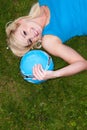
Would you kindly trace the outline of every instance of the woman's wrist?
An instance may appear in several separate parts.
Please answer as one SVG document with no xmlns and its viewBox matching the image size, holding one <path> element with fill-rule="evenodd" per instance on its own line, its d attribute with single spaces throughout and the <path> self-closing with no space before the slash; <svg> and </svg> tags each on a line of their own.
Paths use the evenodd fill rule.
<svg viewBox="0 0 87 130">
<path fill-rule="evenodd" d="M 57 69 L 57 71 L 53 71 L 53 75 L 52 73 L 53 78 L 56 78 L 61 77 L 60 73 Z"/>
</svg>

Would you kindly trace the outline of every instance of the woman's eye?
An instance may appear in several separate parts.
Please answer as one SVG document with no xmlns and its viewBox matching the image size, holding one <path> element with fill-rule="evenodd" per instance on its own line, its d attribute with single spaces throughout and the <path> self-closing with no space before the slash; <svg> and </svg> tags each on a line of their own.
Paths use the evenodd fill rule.
<svg viewBox="0 0 87 130">
<path fill-rule="evenodd" d="M 26 35 L 27 35 L 26 31 L 23 31 L 23 34 Z"/>
<path fill-rule="evenodd" d="M 30 39 L 27 40 L 28 45 L 31 45 L 32 44 L 32 40 Z"/>
<path fill-rule="evenodd" d="M 29 42 L 32 43 L 32 41 L 33 40 L 29 39 Z"/>
</svg>

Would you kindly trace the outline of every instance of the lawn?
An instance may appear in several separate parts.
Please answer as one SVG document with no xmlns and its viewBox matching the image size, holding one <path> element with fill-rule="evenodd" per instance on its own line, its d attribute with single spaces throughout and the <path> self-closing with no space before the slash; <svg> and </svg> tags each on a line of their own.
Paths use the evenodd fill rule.
<svg viewBox="0 0 87 130">
<path fill-rule="evenodd" d="M 49 80 L 41 84 L 37 85 L 29 83 L 23 80 L 22 76 L 21 76 L 19 67 L 20 63 L 20 59 L 13 55 L 11 51 L 7 49 L 6 41 L 5 26 L 8 21 L 11 21 L 18 17 L 23 15 L 27 15 L 31 6 L 37 0 L 11 0 L 3 1 L 5 0 L 0 0 L 0 54 L 0 130 L 87 130 L 87 71 L 78 74 L 73 76 L 60 78 Z M 73 38 L 67 42 L 65 43 L 70 46 L 76 50 L 80 53 L 87 59 L 87 37 L 85 36 L 83 37 L 77 37 Z M 55 65 L 55 69 L 58 69 L 66 65 L 67 65 L 62 59 L 58 58 L 52 57 Z"/>
</svg>

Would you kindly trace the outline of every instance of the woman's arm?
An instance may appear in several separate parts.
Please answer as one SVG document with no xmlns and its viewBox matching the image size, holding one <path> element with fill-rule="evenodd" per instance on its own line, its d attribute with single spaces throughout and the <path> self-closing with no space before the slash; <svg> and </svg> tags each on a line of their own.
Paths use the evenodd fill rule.
<svg viewBox="0 0 87 130">
<path fill-rule="evenodd" d="M 61 40 L 56 37 L 48 35 L 43 38 L 43 42 L 42 44 L 44 49 L 48 52 L 53 55 L 61 58 L 68 63 L 69 63 L 69 65 L 61 69 L 54 71 L 48 71 L 42 70 L 44 69 L 40 66 L 42 65 L 36 65 L 33 70 L 33 71 L 35 78 L 39 80 L 48 79 L 59 77 L 68 76 L 73 75 L 82 71 L 87 70 L 87 60 L 86 60 L 79 54 L 74 50 L 71 48 L 63 44 L 62 44 Z"/>
</svg>

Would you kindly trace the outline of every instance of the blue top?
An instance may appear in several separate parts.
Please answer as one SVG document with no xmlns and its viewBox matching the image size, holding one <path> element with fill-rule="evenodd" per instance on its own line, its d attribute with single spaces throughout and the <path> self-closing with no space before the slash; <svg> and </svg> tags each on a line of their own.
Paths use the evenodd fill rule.
<svg viewBox="0 0 87 130">
<path fill-rule="evenodd" d="M 50 21 L 48 25 L 46 26 L 45 27 L 43 31 L 42 35 L 48 35 L 46 34 L 53 35 L 54 35 L 58 37 L 63 41 L 61 42 L 64 42 L 71 38 L 75 36 L 87 35 L 87 0 L 39 0 L 40 7 L 41 6 L 47 6 L 49 8 L 50 12 Z"/>
</svg>

